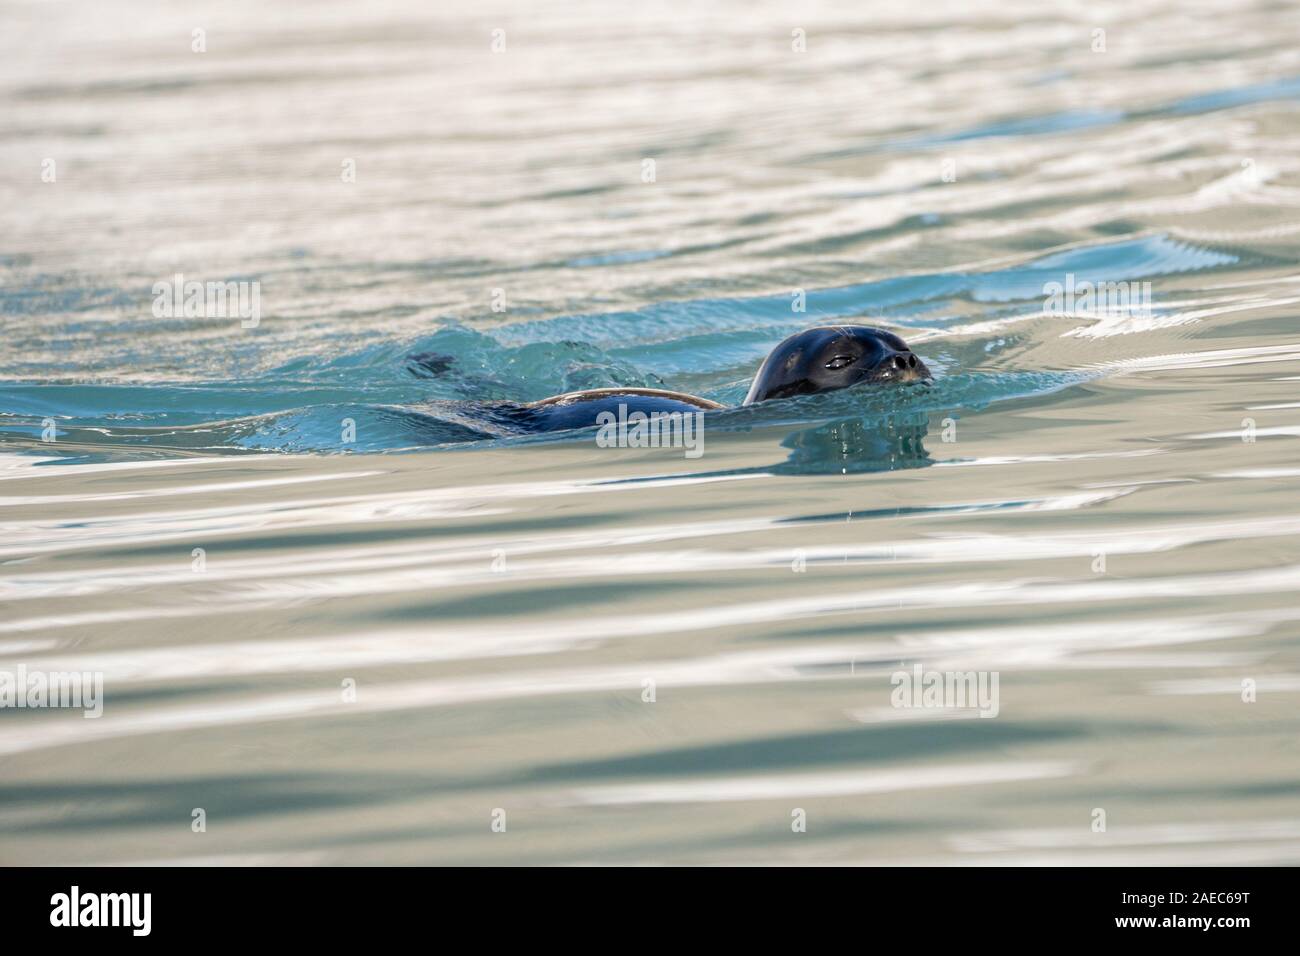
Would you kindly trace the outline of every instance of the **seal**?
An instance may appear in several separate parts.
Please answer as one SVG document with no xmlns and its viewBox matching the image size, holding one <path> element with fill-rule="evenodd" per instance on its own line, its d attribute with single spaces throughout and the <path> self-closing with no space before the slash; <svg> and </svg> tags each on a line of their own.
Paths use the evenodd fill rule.
<svg viewBox="0 0 1300 956">
<path fill-rule="evenodd" d="M 759 368 L 743 404 L 749 405 L 768 400 L 833 391 L 865 383 L 878 384 L 926 380 L 932 377 L 928 368 L 897 335 L 881 329 L 862 326 L 828 326 L 808 329 L 790 336 L 775 347 Z"/>
<path fill-rule="evenodd" d="M 648 416 L 652 414 L 691 413 L 723 409 L 724 405 L 704 398 L 667 390 L 612 387 L 567 393 L 508 409 L 498 408 L 492 410 L 496 417 L 508 419 L 511 424 L 530 432 L 546 432 L 597 426 L 603 413 L 619 418 L 620 410 L 629 415 L 640 412 Z"/>
<path fill-rule="evenodd" d="M 933 378 L 927 366 L 899 336 L 885 330 L 863 326 L 840 325 L 809 328 L 786 338 L 771 351 L 756 373 L 743 405 L 838 390 L 864 384 L 877 385 L 923 381 Z M 487 411 L 495 418 L 525 432 L 547 432 L 596 426 L 602 413 L 619 414 L 620 405 L 625 413 L 691 413 L 724 409 L 721 403 L 684 393 L 655 389 L 614 387 L 572 392 L 525 404 L 496 403 Z M 437 356 L 416 356 L 412 358 L 428 368 Z"/>
</svg>

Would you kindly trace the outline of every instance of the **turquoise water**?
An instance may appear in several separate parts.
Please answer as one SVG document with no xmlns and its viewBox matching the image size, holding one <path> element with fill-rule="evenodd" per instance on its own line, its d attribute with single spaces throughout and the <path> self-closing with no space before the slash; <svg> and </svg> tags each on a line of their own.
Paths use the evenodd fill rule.
<svg viewBox="0 0 1300 956">
<path fill-rule="evenodd" d="M 104 716 L 0 708 L 0 862 L 1262 863 L 1300 860 L 1296 718 L 1300 514 L 1296 514 L 1300 244 L 1300 29 L 1285 4 L 1037 5 L 723 7 L 465 4 L 161 5 L 5 4 L 0 66 L 0 667 L 103 674 Z M 901 334 L 936 374 L 928 387 L 854 390 L 707 414 L 702 457 L 671 449 L 601 448 L 592 431 L 522 436 L 485 412 L 486 404 L 611 385 L 679 389 L 737 407 L 764 355 L 791 332 L 825 322 L 882 325 Z M 891 706 L 892 675 L 913 667 L 1000 675 L 998 716 Z M 259 284 L 259 319 L 156 315 L 154 284 L 185 279 Z M 1048 303 L 1052 285 L 1121 284 L 1133 301 Z"/>
<path fill-rule="evenodd" d="M 1044 284 L 1069 273 L 1080 283 L 1135 282 L 1156 275 L 1220 268 L 1239 263 L 1239 256 L 1154 235 L 1060 252 L 1005 269 L 910 276 L 840 287 L 803 290 L 802 309 L 795 311 L 793 294 L 661 302 L 633 311 L 558 316 L 479 329 L 459 318 L 442 318 L 437 331 L 412 339 L 396 339 L 337 355 L 328 349 L 234 379 L 150 382 L 146 385 L 15 381 L 8 390 L 7 435 L 39 439 L 47 418 L 81 453 L 76 460 L 95 460 L 94 446 L 181 448 L 221 453 L 241 450 L 326 452 L 407 450 L 426 446 L 457 447 L 491 439 L 523 438 L 482 413 L 483 402 L 525 402 L 580 389 L 622 386 L 685 389 L 730 406 L 740 406 L 758 364 L 781 339 L 809 325 L 870 321 L 886 324 L 903 334 L 917 328 L 924 357 L 941 372 L 937 385 L 921 389 L 835 395 L 710 415 L 712 429 L 747 428 L 766 421 L 823 424 L 843 416 L 870 424 L 894 414 L 958 413 L 996 401 L 1054 391 L 1102 373 L 1084 368 L 982 370 L 1011 343 L 1000 337 L 978 342 L 978 352 L 943 341 L 942 331 L 962 321 L 947 313 L 959 299 L 1027 310 L 1042 306 Z M 432 373 L 412 358 L 435 355 L 439 366 Z M 339 427 L 345 419 L 355 423 L 355 437 Z M 1157 319 L 1175 311 L 1152 306 Z"/>
</svg>

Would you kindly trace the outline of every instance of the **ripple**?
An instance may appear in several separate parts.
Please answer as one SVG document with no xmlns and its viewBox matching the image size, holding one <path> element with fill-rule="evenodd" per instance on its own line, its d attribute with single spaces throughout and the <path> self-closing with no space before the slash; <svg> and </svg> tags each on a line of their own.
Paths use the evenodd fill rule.
<svg viewBox="0 0 1300 956">
<path fill-rule="evenodd" d="M 935 788 L 964 787 L 1063 777 L 1081 773 L 1081 768 L 1073 763 L 1040 761 L 1015 763 L 961 764 L 932 768 L 729 778 L 588 788 L 576 791 L 572 798 L 572 806 L 613 806 L 658 803 L 702 803 L 784 799 L 812 799 L 835 796 L 903 792 Z"/>
</svg>

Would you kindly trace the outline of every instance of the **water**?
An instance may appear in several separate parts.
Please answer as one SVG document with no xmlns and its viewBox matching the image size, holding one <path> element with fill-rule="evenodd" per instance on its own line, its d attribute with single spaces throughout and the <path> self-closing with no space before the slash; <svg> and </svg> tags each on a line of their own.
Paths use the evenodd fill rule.
<svg viewBox="0 0 1300 956">
<path fill-rule="evenodd" d="M 0 59 L 0 670 L 102 672 L 105 713 L 0 710 L 0 862 L 577 863 L 1298 863 L 1297 757 L 1300 372 L 1300 23 L 1286 3 L 997 4 L 776 7 L 425 4 L 265 5 L 5 4 Z M 933 387 L 828 395 L 709 416 L 705 450 L 597 448 L 590 433 L 526 438 L 493 429 L 476 403 L 610 385 L 667 386 L 735 404 L 771 345 L 798 328 L 826 321 L 883 324 L 901 333 L 937 374 Z M 891 676 L 915 667 L 999 675 L 998 716 L 891 706 Z M 259 282 L 261 319 L 155 317 L 153 285 L 178 273 L 198 281 Z M 1043 308 L 1048 286 L 1068 283 L 1150 283 L 1151 302 Z"/>
</svg>

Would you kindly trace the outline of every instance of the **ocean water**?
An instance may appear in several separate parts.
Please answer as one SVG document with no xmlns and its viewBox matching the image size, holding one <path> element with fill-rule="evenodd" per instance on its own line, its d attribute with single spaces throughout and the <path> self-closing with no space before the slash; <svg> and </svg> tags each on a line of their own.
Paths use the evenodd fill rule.
<svg viewBox="0 0 1300 956">
<path fill-rule="evenodd" d="M 1284 2 L 858 4 L 135 3 L 0 3 L 0 673 L 100 675 L 103 712 L 0 706 L 0 863 L 1240 864 L 1300 862 L 1300 456 L 1300 17 Z M 528 438 L 492 426 L 480 404 L 611 385 L 676 388 L 735 405 L 771 346 L 799 328 L 826 323 L 878 324 L 902 334 L 936 373 L 932 386 L 852 391 L 709 414 L 698 459 L 677 448 L 599 448 L 591 431 Z M 895 707 L 901 679 L 917 670 L 997 680 L 992 708 Z M 169 315 L 155 306 L 176 278 L 257 289 L 258 315 Z"/>
</svg>

